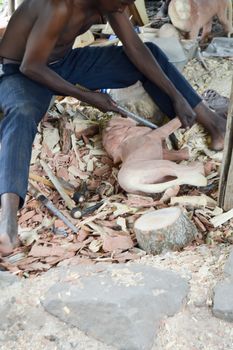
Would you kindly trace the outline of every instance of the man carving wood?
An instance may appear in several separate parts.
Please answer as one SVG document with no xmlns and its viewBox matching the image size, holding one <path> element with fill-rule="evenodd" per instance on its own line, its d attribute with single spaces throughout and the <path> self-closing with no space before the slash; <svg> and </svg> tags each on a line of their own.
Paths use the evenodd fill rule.
<svg viewBox="0 0 233 350">
<path fill-rule="evenodd" d="M 168 61 L 165 55 L 153 44 L 144 45 L 136 34 L 124 11 L 127 5 L 132 4 L 134 0 L 25 0 L 12 16 L 0 45 L 0 54 L 2 65 L 0 81 L 0 106 L 4 114 L 0 127 L 0 140 L 1 144 L 0 155 L 0 190 L 1 202 L 0 243 L 0 254 L 5 255 L 10 254 L 13 248 L 18 244 L 17 237 L 17 211 L 23 205 L 27 189 L 29 168 L 32 144 L 36 133 L 38 124 L 47 110 L 53 95 L 69 95 L 88 103 L 104 111 L 118 111 L 116 104 L 108 95 L 100 93 L 82 91 L 73 84 L 78 83 L 92 90 L 103 88 L 120 88 L 128 86 L 140 80 L 146 90 L 163 112 L 171 118 L 178 116 L 184 126 L 190 125 L 195 119 L 203 125 L 210 134 L 212 141 L 212 149 L 222 149 L 225 129 L 225 121 L 207 107 L 185 79 Z M 72 46 L 76 36 L 85 32 L 93 23 L 97 23 L 102 15 L 106 16 L 114 30 L 123 43 L 123 47 L 109 47 L 105 48 L 91 47 L 72 50 Z"/>
</svg>

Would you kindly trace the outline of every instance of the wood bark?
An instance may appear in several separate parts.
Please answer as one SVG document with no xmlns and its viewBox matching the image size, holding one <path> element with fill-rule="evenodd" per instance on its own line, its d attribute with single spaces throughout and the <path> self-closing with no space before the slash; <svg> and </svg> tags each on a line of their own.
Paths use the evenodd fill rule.
<svg viewBox="0 0 233 350">
<path fill-rule="evenodd" d="M 72 146 L 71 141 L 71 137 L 72 131 L 66 127 L 67 120 L 68 119 L 63 116 L 59 119 L 59 124 L 58 128 L 59 128 L 60 141 L 62 153 L 66 155 L 68 154 Z"/>
<path fill-rule="evenodd" d="M 179 250 L 186 246 L 194 240 L 198 233 L 195 226 L 187 216 L 183 213 L 179 207 L 172 207 L 147 213 L 141 216 L 135 223 L 134 228 L 139 247 L 144 250 L 149 254 L 158 254 L 168 250 Z"/>
<path fill-rule="evenodd" d="M 233 208 L 233 151 L 232 153 L 233 147 L 233 80 L 232 83 L 231 94 L 228 112 L 227 124 L 226 131 L 225 139 L 224 150 L 223 160 L 221 168 L 221 173 L 219 187 L 219 192 L 218 203 L 220 207 L 227 211 Z"/>
</svg>

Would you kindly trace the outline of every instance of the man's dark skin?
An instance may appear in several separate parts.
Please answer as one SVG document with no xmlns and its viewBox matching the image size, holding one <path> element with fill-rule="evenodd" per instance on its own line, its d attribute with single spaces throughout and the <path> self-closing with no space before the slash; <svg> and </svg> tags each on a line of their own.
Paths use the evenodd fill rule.
<svg viewBox="0 0 233 350">
<path fill-rule="evenodd" d="M 133 0 L 26 0 L 12 17 L 0 45 L 0 57 L 5 58 L 4 63 L 20 62 L 20 71 L 29 78 L 38 82 L 63 95 L 72 96 L 104 111 L 118 111 L 115 102 L 106 94 L 91 92 L 85 92 L 66 81 L 49 68 L 48 63 L 58 60 L 64 57 L 72 46 L 76 37 L 89 29 L 92 24 L 98 23 L 101 15 L 106 15 L 113 29 L 122 42 L 127 56 L 143 75 L 167 93 L 170 97 L 177 115 L 185 126 L 192 124 L 195 118 L 205 127 L 212 137 L 212 148 L 219 149 L 223 148 L 224 132 L 224 122 L 220 123 L 218 116 L 207 108 L 202 101 L 193 110 L 188 103 L 163 72 L 150 52 L 135 33 L 124 11 L 127 5 L 132 4 Z M 18 245 L 17 232 L 17 213 L 19 205 L 19 197 L 13 193 L 6 193 L 1 196 L 2 216 L 0 224 L 0 254 L 7 255 L 11 253 L 13 248 Z"/>
</svg>

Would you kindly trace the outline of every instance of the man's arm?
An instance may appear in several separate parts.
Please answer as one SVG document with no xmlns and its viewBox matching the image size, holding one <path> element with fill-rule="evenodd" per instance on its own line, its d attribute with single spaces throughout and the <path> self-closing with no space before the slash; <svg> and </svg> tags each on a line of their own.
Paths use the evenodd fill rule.
<svg viewBox="0 0 233 350">
<path fill-rule="evenodd" d="M 46 65 L 58 39 L 69 18 L 69 11 L 62 0 L 61 5 L 55 6 L 55 3 L 48 2 L 47 8 L 43 12 L 38 18 L 33 26 L 27 41 L 26 47 L 23 59 L 19 70 L 25 75 L 32 79 L 45 85 L 51 89 L 65 95 L 79 95 L 79 91 L 71 84 L 67 82 L 54 72 Z"/>
<path fill-rule="evenodd" d="M 56 1 L 52 2 L 48 2 L 47 6 L 37 20 L 34 25 L 28 38 L 24 55 L 20 68 L 20 71 L 29 78 L 42 84 L 62 95 L 66 95 L 74 97 L 80 100 L 91 104 L 104 111 L 111 110 L 116 111 L 116 108 L 111 99 L 103 94 L 99 94 L 90 92 L 86 92 L 78 88 L 61 77 L 48 67 L 47 63 L 59 37 L 69 20 L 71 14 L 65 2 L 61 1 Z"/>
<path fill-rule="evenodd" d="M 162 70 L 150 51 L 144 44 L 135 32 L 132 26 L 125 13 L 115 13 L 108 16 L 109 22 L 117 36 L 119 37 L 123 44 L 126 53 L 128 57 L 131 61 L 145 77 L 156 85 L 162 90 L 167 93 L 173 102 L 175 110 L 185 126 L 193 121 L 195 114 L 187 102 L 169 79 Z"/>
</svg>

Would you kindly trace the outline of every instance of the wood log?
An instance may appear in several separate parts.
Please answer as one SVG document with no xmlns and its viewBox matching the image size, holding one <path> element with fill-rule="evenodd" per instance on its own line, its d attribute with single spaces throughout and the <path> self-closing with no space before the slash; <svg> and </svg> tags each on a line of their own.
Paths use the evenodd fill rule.
<svg viewBox="0 0 233 350">
<path fill-rule="evenodd" d="M 149 254 L 158 254 L 168 250 L 179 250 L 186 246 L 194 240 L 198 233 L 196 227 L 186 215 L 182 211 L 179 207 L 171 207 L 150 212 L 143 215 L 134 223 L 134 228 L 139 247 L 144 250 Z"/>
</svg>

